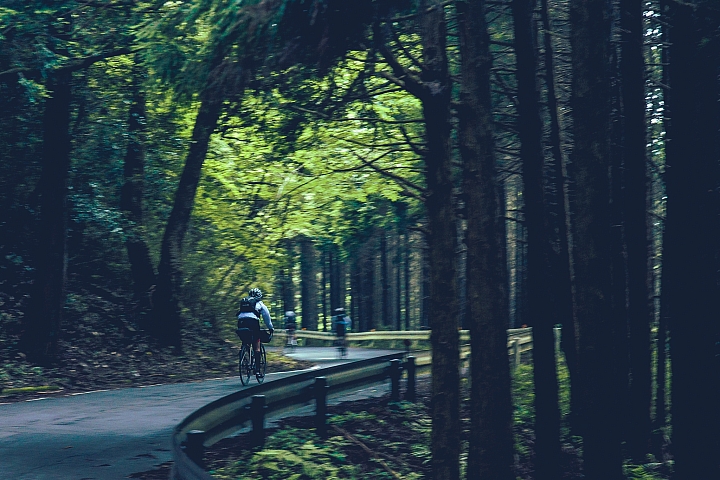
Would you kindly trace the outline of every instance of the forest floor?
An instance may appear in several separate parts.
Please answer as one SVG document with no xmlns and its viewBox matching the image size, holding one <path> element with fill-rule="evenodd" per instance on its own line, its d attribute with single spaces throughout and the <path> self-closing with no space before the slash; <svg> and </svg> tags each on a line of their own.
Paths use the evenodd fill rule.
<svg viewBox="0 0 720 480">
<path fill-rule="evenodd" d="M 249 433 L 223 439 L 206 451 L 204 459 L 207 470 L 216 478 L 224 480 L 247 480 L 261 478 L 269 480 L 311 480 L 331 478 L 342 479 L 393 479 L 416 480 L 430 477 L 430 436 L 431 430 L 430 407 L 430 380 L 426 377 L 420 377 L 417 386 L 417 402 L 390 403 L 389 397 L 352 401 L 328 407 L 328 436 L 324 441 L 315 434 L 313 417 L 287 417 L 277 422 L 277 426 L 268 430 L 264 448 L 258 451 L 251 448 Z M 532 424 L 531 367 L 526 365 L 517 370 L 513 383 L 515 401 L 514 424 L 515 443 L 514 472 L 516 480 L 530 480 L 534 478 L 533 461 L 534 434 Z M 564 432 L 560 463 L 562 480 L 574 480 L 583 478 L 581 440 Z M 624 471 L 627 479 L 667 480 L 671 472 L 669 463 L 660 463 L 649 459 L 645 465 L 624 464 Z M 461 478 L 466 478 L 465 471 L 469 433 L 469 417 L 468 402 L 464 401 L 461 413 L 462 425 Z M 172 464 L 166 463 L 152 470 L 133 474 L 131 478 L 146 480 L 167 479 Z M 467 401 L 468 389 L 464 383 L 463 394 Z"/>
<path fill-rule="evenodd" d="M 201 322 L 188 325 L 183 334 L 183 348 L 180 354 L 153 344 L 127 315 L 118 314 L 117 302 L 87 293 L 75 302 L 70 297 L 68 317 L 73 321 L 67 321 L 59 345 L 60 355 L 54 363 L 46 366 L 38 366 L 28 361 L 18 348 L 21 315 L 18 309 L 12 309 L 14 299 L 0 292 L 0 313 L 2 317 L 0 324 L 0 402 L 12 402 L 26 400 L 40 396 L 61 395 L 84 391 L 129 387 L 165 383 L 176 383 L 237 375 L 238 341 L 224 340 L 216 335 L 214 326 Z M 269 352 L 267 372 L 271 372 L 308 368 L 312 364 Z"/>
</svg>

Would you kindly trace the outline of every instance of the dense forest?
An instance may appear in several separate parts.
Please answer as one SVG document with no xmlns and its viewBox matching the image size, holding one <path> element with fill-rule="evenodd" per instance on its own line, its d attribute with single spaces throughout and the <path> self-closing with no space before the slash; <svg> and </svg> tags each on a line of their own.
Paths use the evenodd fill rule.
<svg viewBox="0 0 720 480">
<path fill-rule="evenodd" d="M 623 459 L 672 458 L 675 480 L 720 478 L 720 320 L 716 304 L 720 291 L 720 5 L 714 0 L 147 0 L 0 0 L 0 383 L 23 382 L 16 374 L 52 368 L 72 377 L 79 348 L 116 354 L 120 344 L 141 346 L 140 354 L 185 355 L 199 339 L 221 343 L 234 336 L 236 302 L 253 286 L 263 290 L 274 319 L 293 309 L 307 330 L 327 330 L 333 308 L 345 306 L 357 330 L 432 330 L 432 478 L 455 480 L 461 475 L 459 329 L 470 331 L 470 435 L 466 463 L 468 478 L 513 479 L 512 407 L 506 329 L 533 326 L 535 479 L 558 479 L 562 420 L 558 403 L 558 361 L 570 371 L 571 434 L 582 438 L 583 473 L 588 480 L 624 479 Z M 552 328 L 562 326 L 561 351 L 556 351 Z"/>
</svg>

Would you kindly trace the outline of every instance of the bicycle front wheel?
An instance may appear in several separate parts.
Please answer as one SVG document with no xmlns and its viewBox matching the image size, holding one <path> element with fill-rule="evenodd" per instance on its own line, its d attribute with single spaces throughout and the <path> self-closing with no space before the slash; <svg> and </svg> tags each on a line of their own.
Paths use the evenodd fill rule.
<svg viewBox="0 0 720 480">
<path fill-rule="evenodd" d="M 243 344 L 240 351 L 239 356 L 239 372 L 242 385 L 248 385 L 252 371 L 252 361 L 250 345 L 246 344 Z"/>
</svg>

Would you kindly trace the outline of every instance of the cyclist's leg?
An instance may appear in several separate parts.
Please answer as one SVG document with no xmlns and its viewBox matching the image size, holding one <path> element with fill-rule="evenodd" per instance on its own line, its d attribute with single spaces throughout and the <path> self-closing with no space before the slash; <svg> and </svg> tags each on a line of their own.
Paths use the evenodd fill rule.
<svg viewBox="0 0 720 480">
<path fill-rule="evenodd" d="M 260 347 L 260 339 L 257 335 L 253 340 L 253 350 L 254 358 L 255 372 L 257 372 L 260 364 L 260 354 L 261 356 Z"/>
</svg>

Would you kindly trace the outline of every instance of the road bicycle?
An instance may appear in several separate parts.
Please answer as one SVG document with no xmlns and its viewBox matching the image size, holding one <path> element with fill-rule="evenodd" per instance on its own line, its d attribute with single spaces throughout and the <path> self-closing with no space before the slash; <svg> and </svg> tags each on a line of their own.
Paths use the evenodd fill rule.
<svg viewBox="0 0 720 480">
<path fill-rule="evenodd" d="M 290 352 L 294 352 L 297 346 L 296 329 L 286 329 L 286 339 L 285 350 Z"/>
<path fill-rule="evenodd" d="M 239 374 L 242 385 L 249 385 L 251 375 L 255 375 L 257 382 L 262 384 L 264 380 L 266 367 L 266 352 L 262 341 L 264 335 L 269 342 L 269 332 L 265 331 L 261 331 L 260 356 L 260 362 L 257 366 L 253 349 L 254 339 L 250 330 L 241 328 L 236 331 L 243 342 L 239 354 Z"/>
<path fill-rule="evenodd" d="M 337 337 L 335 341 L 334 342 L 335 347 L 336 346 L 339 359 L 340 358 L 346 358 L 347 356 L 347 344 L 346 340 L 344 336 L 340 336 L 342 337 Z"/>
</svg>

